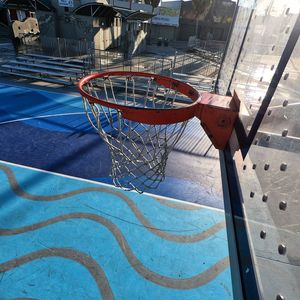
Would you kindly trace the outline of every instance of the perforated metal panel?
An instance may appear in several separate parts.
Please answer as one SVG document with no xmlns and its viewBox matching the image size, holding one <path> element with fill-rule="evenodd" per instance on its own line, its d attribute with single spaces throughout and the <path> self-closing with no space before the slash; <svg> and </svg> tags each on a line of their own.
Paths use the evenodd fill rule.
<svg viewBox="0 0 300 300">
<path fill-rule="evenodd" d="M 253 12 L 236 67 L 233 72 L 232 82 L 223 83 L 224 88 L 228 83 L 230 91 L 236 90 L 247 109 L 250 117 L 250 122 L 245 126 L 246 134 L 257 125 L 258 129 L 254 135 L 254 140 L 248 140 L 249 149 L 244 159 L 239 151 L 234 153 L 233 164 L 238 184 L 235 195 L 231 194 L 231 203 L 239 202 L 245 222 L 245 226 L 251 253 L 256 282 L 261 299 L 300 299 L 300 120 L 300 39 L 296 44 L 294 50 L 290 33 L 294 32 L 293 39 L 299 38 L 300 28 L 299 23 L 300 1 L 260 0 Z M 270 85 L 276 75 L 275 71 L 285 55 L 288 60 L 278 84 Z M 261 108 L 262 102 L 267 107 L 262 122 L 258 122 L 257 113 L 265 112 Z M 242 276 L 246 276 L 252 266 L 248 265 L 241 265 Z M 223 67 L 220 78 L 224 80 L 230 76 L 224 73 Z M 236 224 L 241 220 L 241 214 L 234 219 Z M 264 102 L 267 97 L 271 98 L 270 104 Z M 229 62 L 230 52 L 224 62 Z M 288 48 L 292 51 L 290 58 Z"/>
<path fill-rule="evenodd" d="M 228 50 L 227 59 L 223 62 L 228 64 L 227 68 L 221 71 L 223 82 L 223 87 L 221 92 L 225 93 L 226 84 L 230 84 L 229 89 L 232 93 L 235 90 L 246 106 L 253 121 L 264 98 L 281 56 L 286 45 L 292 29 L 294 27 L 300 8 L 300 1 L 269 0 L 258 1 L 256 6 L 251 16 L 249 26 L 247 29 L 247 17 L 250 17 L 251 8 L 240 7 L 238 16 L 235 24 L 236 34 L 233 33 Z M 235 57 L 238 61 L 235 69 L 231 72 Z M 232 76 L 232 83 L 228 82 L 229 76 Z M 244 33 L 245 35 L 244 43 L 241 45 Z M 241 47 L 240 56 L 236 56 Z M 246 27 L 248 32 L 245 33 Z"/>
</svg>

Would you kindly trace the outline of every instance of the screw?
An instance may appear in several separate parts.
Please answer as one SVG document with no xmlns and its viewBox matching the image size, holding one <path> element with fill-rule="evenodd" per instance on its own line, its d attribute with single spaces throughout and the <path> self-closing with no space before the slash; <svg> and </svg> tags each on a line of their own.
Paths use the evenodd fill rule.
<svg viewBox="0 0 300 300">
<path fill-rule="evenodd" d="M 265 202 L 267 202 L 268 198 L 268 195 L 266 194 L 265 193 L 262 197 L 262 201 Z"/>
<path fill-rule="evenodd" d="M 286 171 L 287 167 L 287 164 L 286 163 L 282 163 L 280 167 L 281 172 L 282 171 Z"/>
<path fill-rule="evenodd" d="M 286 130 L 285 128 L 282 132 L 282 136 L 285 137 L 287 136 L 288 132 L 287 128 Z"/>
<path fill-rule="evenodd" d="M 282 210 L 286 210 L 287 206 L 287 202 L 285 201 L 281 201 L 279 204 L 279 209 Z"/>
<path fill-rule="evenodd" d="M 285 245 L 284 244 L 280 244 L 278 247 L 278 251 L 280 255 L 282 255 L 286 254 L 287 249 Z"/>
<path fill-rule="evenodd" d="M 263 229 L 260 233 L 260 237 L 261 239 L 265 239 L 266 237 L 266 231 L 264 230 Z"/>
</svg>

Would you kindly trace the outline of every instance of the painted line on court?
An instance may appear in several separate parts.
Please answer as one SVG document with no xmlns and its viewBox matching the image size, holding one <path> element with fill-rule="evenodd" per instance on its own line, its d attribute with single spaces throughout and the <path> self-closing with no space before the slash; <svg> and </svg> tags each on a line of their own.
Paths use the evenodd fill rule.
<svg viewBox="0 0 300 300">
<path fill-rule="evenodd" d="M 72 115 L 84 115 L 87 113 L 85 112 L 79 112 L 75 113 L 65 113 L 61 114 L 43 115 L 38 116 L 23 118 L 17 119 L 5 121 L 4 122 L 0 122 L 0 125 L 9 124 L 9 123 L 20 122 L 35 119 L 49 118 L 54 117 L 58 117 Z"/>
<path fill-rule="evenodd" d="M 46 257 L 60 257 L 71 260 L 80 264 L 87 269 L 95 281 L 97 285 L 99 292 L 103 298 L 111 300 L 115 299 L 112 291 L 106 276 L 103 270 L 93 258 L 84 253 L 70 249 L 62 248 L 47 248 L 49 249 L 44 249 L 33 252 L 0 264 L 0 272 L 6 272 L 16 268 L 24 264 L 26 264 L 35 260 L 39 260 Z"/>
<path fill-rule="evenodd" d="M 72 213 L 63 215 L 24 227 L 13 229 L 2 229 L 1 235 L 13 235 L 35 230 L 59 222 L 69 219 L 78 218 L 84 218 L 92 220 L 106 227 L 112 234 L 115 238 L 121 250 L 126 257 L 131 267 L 145 279 L 164 287 L 182 290 L 194 289 L 207 284 L 213 280 L 229 266 L 229 259 L 227 256 L 218 261 L 209 268 L 194 276 L 186 278 L 175 278 L 162 275 L 151 270 L 144 265 L 135 255 L 125 237 L 117 226 L 109 220 L 98 215 L 87 213 Z M 0 271 L 4 271 L 8 269 L 7 263 L 0 264 Z M 65 254 L 63 250 L 60 253 L 61 256 Z M 104 289 L 106 287 L 101 287 L 100 291 Z M 20 258 L 16 258 L 15 260 L 20 260 Z M 100 277 L 104 278 L 104 274 Z M 96 280 L 97 276 L 93 276 Z M 50 254 L 53 254 L 50 249 Z M 90 272 L 90 268 L 88 268 Z"/>
<path fill-rule="evenodd" d="M 35 201 L 44 201 L 49 202 L 63 200 L 79 194 L 89 193 L 90 192 L 107 193 L 115 196 L 125 203 L 131 210 L 144 227 L 154 234 L 164 239 L 180 243 L 192 243 L 200 241 L 205 239 L 215 234 L 226 226 L 224 221 L 219 222 L 215 224 L 209 228 L 199 233 L 191 235 L 176 235 L 169 233 L 173 230 L 157 228 L 148 220 L 138 208 L 132 199 L 119 191 L 115 189 L 104 187 L 88 187 L 77 189 L 67 192 L 59 194 L 53 195 L 38 195 L 29 193 L 22 189 L 17 180 L 13 172 L 8 166 L 4 165 L 0 165 L 0 169 L 7 175 L 8 181 L 13 192 L 20 197 L 28 200 Z M 152 198 L 155 200 L 157 198 Z"/>
<path fill-rule="evenodd" d="M 36 168 L 20 164 L 16 164 L 11 162 L 0 160 L 0 163 L 11 165 L 17 167 L 23 167 L 23 168 L 48 174 L 54 175 L 62 177 L 71 179 L 80 180 L 80 181 L 94 184 L 104 186 L 115 189 L 123 191 L 121 189 L 109 184 L 78 177 L 64 174 L 50 171 Z M 182 204 L 186 204 L 190 205 L 204 208 L 221 212 L 225 212 L 224 211 L 223 209 L 216 208 L 194 203 L 176 199 L 174 198 L 164 196 L 160 196 L 150 193 L 144 192 L 143 194 L 157 199 L 158 198 L 165 200 L 167 200 L 177 202 Z M 134 191 L 130 191 L 133 193 L 138 194 L 138 192 Z"/>
</svg>

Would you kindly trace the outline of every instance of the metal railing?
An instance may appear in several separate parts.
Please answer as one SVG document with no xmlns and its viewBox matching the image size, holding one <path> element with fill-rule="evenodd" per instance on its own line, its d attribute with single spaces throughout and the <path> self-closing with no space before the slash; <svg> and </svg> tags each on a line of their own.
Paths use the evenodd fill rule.
<svg viewBox="0 0 300 300">
<path fill-rule="evenodd" d="M 23 46 L 20 48 L 23 53 L 34 53 L 47 55 L 51 56 L 62 57 L 70 57 L 87 55 L 91 55 L 92 51 L 94 48 L 94 43 L 83 40 L 77 40 L 55 37 L 41 37 L 37 40 L 31 39 L 26 39 L 22 40 Z"/>
<path fill-rule="evenodd" d="M 108 71 L 131 71 L 146 72 L 160 74 L 172 77 L 174 73 L 194 77 L 198 76 L 200 81 L 205 77 L 214 80 L 218 72 L 220 64 L 206 58 L 192 53 L 178 51 L 173 55 L 163 56 L 156 54 L 147 54 L 143 53 L 126 59 L 123 52 L 114 50 L 102 50 L 94 48 L 94 44 L 83 40 L 76 40 L 59 38 L 44 37 L 37 41 L 28 40 L 19 48 L 19 54 L 37 54 L 59 58 L 71 59 L 76 59 L 82 61 L 82 66 L 85 74 L 93 72 Z"/>
</svg>

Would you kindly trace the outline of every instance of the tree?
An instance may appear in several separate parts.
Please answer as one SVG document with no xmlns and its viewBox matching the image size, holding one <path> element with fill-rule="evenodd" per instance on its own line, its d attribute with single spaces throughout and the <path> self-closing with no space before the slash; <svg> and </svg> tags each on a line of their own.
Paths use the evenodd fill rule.
<svg viewBox="0 0 300 300">
<path fill-rule="evenodd" d="M 195 31 L 196 39 L 198 36 L 198 32 L 199 22 L 200 20 L 204 20 L 205 18 L 208 14 L 212 5 L 212 1 L 214 0 L 192 0 L 194 11 L 195 9 L 196 21 L 196 26 Z"/>
<path fill-rule="evenodd" d="M 145 0 L 145 4 L 148 4 L 152 6 L 152 14 L 154 10 L 157 6 L 158 8 L 158 6 L 160 2 L 160 0 Z"/>
</svg>

